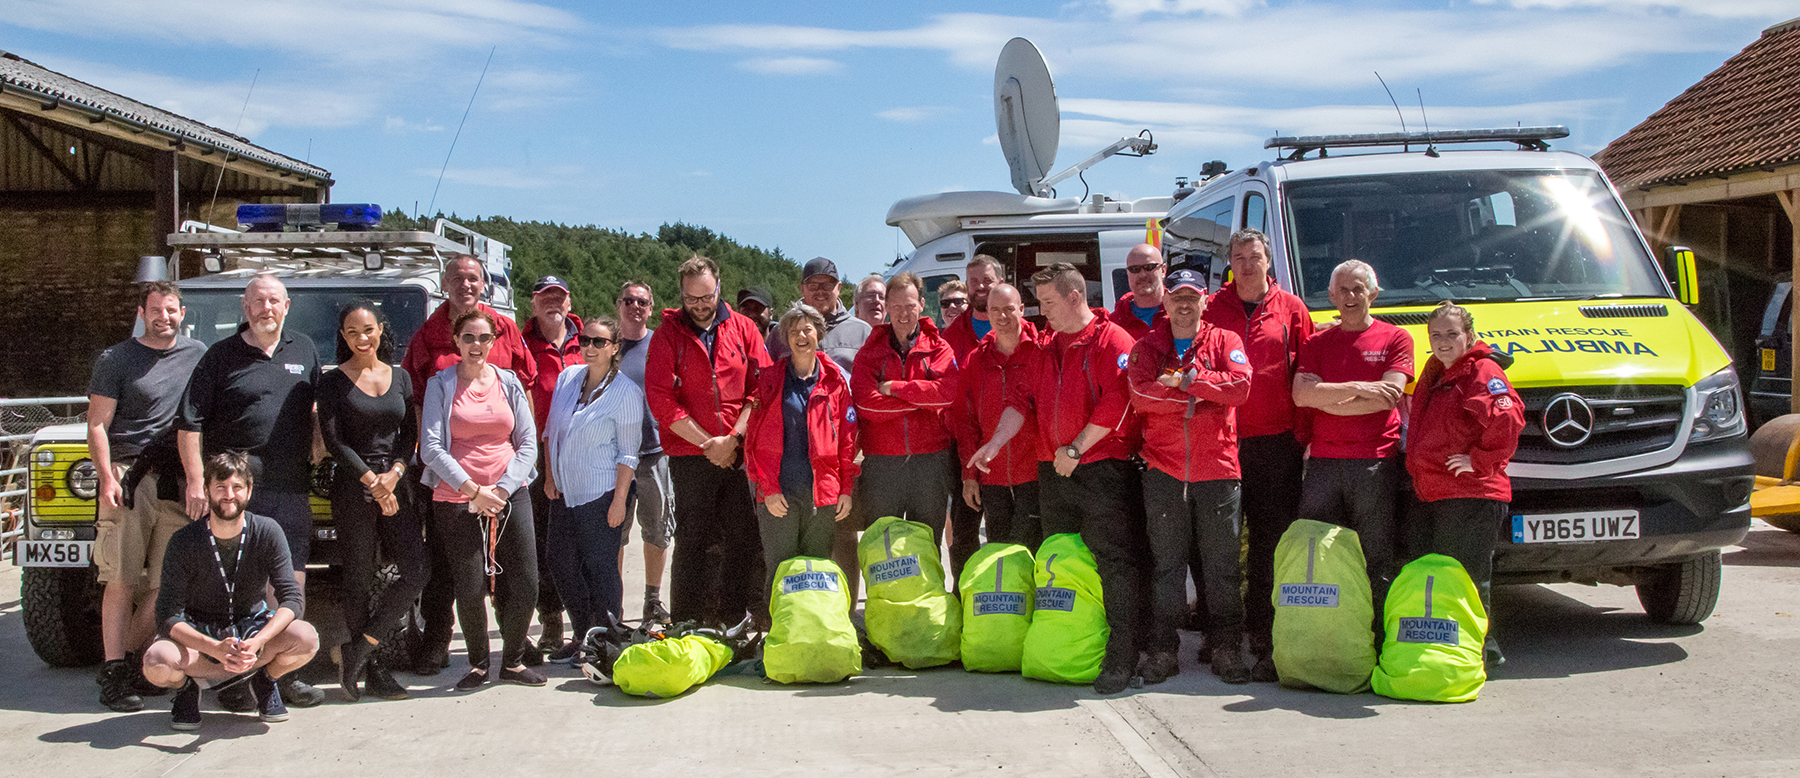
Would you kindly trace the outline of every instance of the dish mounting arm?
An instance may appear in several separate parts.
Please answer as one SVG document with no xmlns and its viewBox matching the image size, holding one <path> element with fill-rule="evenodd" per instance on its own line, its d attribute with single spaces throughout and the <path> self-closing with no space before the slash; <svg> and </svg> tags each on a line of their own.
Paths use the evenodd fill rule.
<svg viewBox="0 0 1800 778">
<path fill-rule="evenodd" d="M 1031 186 L 1033 196 L 1042 197 L 1051 197 L 1053 186 L 1086 170 L 1114 155 L 1121 155 L 1138 157 L 1147 156 L 1154 153 L 1157 147 L 1147 129 L 1140 136 L 1122 138 L 1087 158 L 1061 171 L 1033 182 Z"/>
</svg>

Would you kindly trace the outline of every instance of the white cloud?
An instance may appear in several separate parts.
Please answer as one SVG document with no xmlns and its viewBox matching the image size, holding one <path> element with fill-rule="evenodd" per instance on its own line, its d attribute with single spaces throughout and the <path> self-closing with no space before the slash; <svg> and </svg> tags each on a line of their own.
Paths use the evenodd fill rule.
<svg viewBox="0 0 1800 778">
<path fill-rule="evenodd" d="M 410 121 L 401 117 L 390 116 L 384 122 L 383 131 L 388 134 L 405 134 L 419 132 L 440 132 L 446 129 L 444 126 L 436 124 L 428 120 L 416 120 Z"/>
<path fill-rule="evenodd" d="M 271 126 L 296 127 L 342 127 L 357 124 L 371 116 L 378 106 L 373 96 L 301 83 L 267 71 L 255 76 L 254 90 L 250 89 L 253 73 L 247 72 L 225 81 L 203 81 L 129 69 L 83 60 L 57 58 L 33 60 L 48 68 L 127 97 L 252 140 Z"/>
<path fill-rule="evenodd" d="M 876 116 L 885 120 L 903 123 L 916 123 L 925 121 L 949 112 L 948 108 L 940 106 L 912 106 L 910 107 L 898 107 L 877 112 Z"/>
<path fill-rule="evenodd" d="M 1799 11 L 1791 0 L 1474 0 L 1479 5 L 1502 4 L 1521 9 L 1541 9 L 1559 11 L 1574 9 L 1591 9 L 1621 11 L 1655 10 L 1724 18 L 1766 18 L 1774 22 L 1791 18 Z"/>
<path fill-rule="evenodd" d="M 831 59 L 797 56 L 787 57 L 760 57 L 742 61 L 737 65 L 745 70 L 768 75 L 815 75 L 835 72 L 841 68 L 840 63 Z"/>
<path fill-rule="evenodd" d="M 1237 15 L 1262 4 L 1259 0 L 1104 0 L 1115 18 L 1135 19 L 1143 15 L 1153 13 L 1176 15 L 1199 13 L 1226 15 Z"/>
</svg>

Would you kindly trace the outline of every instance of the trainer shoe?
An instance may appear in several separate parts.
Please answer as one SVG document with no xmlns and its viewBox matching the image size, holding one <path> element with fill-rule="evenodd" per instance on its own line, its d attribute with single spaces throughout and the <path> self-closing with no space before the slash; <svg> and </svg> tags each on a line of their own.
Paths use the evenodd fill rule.
<svg viewBox="0 0 1800 778">
<path fill-rule="evenodd" d="M 177 731 L 194 731 L 199 729 L 201 724 L 200 707 L 200 688 L 191 677 L 175 694 L 172 700 L 172 709 L 171 728 Z"/>
<path fill-rule="evenodd" d="M 126 659 L 106 661 L 95 680 L 100 687 L 100 701 L 111 710 L 118 712 L 135 712 L 143 709 L 144 703 L 141 697 L 135 693 L 132 684 L 134 673 Z"/>
<path fill-rule="evenodd" d="M 548 680 L 545 676 L 529 667 L 522 666 L 516 669 L 510 668 L 503 668 L 499 677 L 501 681 L 525 686 L 538 687 L 545 686 Z"/>
<path fill-rule="evenodd" d="M 1108 668 L 1104 667 L 1092 685 L 1096 694 L 1108 696 L 1122 692 L 1131 684 L 1132 672 L 1130 668 Z"/>
<path fill-rule="evenodd" d="M 1211 660 L 1212 672 L 1227 684 L 1245 684 L 1251 681 L 1251 673 L 1244 663 L 1242 653 L 1236 645 L 1220 645 L 1214 650 Z"/>
<path fill-rule="evenodd" d="M 644 603 L 643 610 L 643 621 L 667 624 L 672 622 L 671 615 L 659 598 L 647 598 Z"/>
<path fill-rule="evenodd" d="M 572 664 L 579 660 L 583 652 L 583 647 L 580 642 L 571 640 L 566 642 L 548 657 L 547 661 L 555 664 L 568 665 Z"/>
<path fill-rule="evenodd" d="M 397 700 L 406 699 L 409 695 L 405 687 L 399 684 L 390 672 L 375 659 L 371 658 L 365 665 L 364 676 L 364 690 L 368 695 L 385 700 Z"/>
<path fill-rule="evenodd" d="M 1176 653 L 1165 651 L 1157 651 L 1149 655 L 1141 665 L 1139 673 L 1146 684 L 1159 684 L 1164 682 L 1168 679 L 1179 674 L 1179 661 Z"/>
<path fill-rule="evenodd" d="M 248 685 L 256 695 L 260 720 L 267 723 L 283 722 L 289 719 L 289 712 L 282 699 L 283 694 L 277 690 L 278 682 L 271 679 L 266 671 L 259 672 Z"/>
<path fill-rule="evenodd" d="M 325 698 L 325 693 L 299 680 L 295 674 L 291 672 L 277 682 L 281 696 L 286 703 L 295 707 L 308 708 L 321 704 Z"/>
<path fill-rule="evenodd" d="M 239 682 L 228 685 L 211 687 L 216 689 L 215 693 L 219 706 L 226 711 L 236 713 L 248 713 L 256 710 L 258 703 L 249 683 L 243 682 Z"/>
</svg>

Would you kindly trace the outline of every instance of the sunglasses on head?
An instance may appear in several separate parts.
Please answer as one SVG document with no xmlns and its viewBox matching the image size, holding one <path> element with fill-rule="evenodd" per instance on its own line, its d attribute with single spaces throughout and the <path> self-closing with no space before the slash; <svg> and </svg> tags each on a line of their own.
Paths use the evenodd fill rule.
<svg viewBox="0 0 1800 778">
<path fill-rule="evenodd" d="M 495 340 L 496 336 L 490 333 L 479 334 L 471 333 L 464 333 L 460 335 L 460 342 L 465 345 L 473 345 L 478 343 L 484 345 L 490 344 Z"/>
<path fill-rule="evenodd" d="M 577 339 L 579 346 L 583 348 L 602 348 L 616 343 L 617 339 L 600 336 L 591 336 L 579 335 Z"/>
</svg>

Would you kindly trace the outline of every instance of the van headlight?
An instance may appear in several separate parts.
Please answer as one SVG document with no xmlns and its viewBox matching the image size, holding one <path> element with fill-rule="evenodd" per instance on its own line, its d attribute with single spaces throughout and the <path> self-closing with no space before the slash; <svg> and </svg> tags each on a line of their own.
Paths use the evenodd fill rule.
<svg viewBox="0 0 1800 778">
<path fill-rule="evenodd" d="M 68 469 L 66 476 L 66 483 L 71 493 L 78 498 L 85 500 L 91 500 L 96 498 L 98 493 L 98 474 L 94 463 L 88 459 L 81 459 Z"/>
<path fill-rule="evenodd" d="M 1746 425 L 1740 394 L 1739 381 L 1734 369 L 1728 367 L 1699 382 L 1695 387 L 1696 399 L 1693 427 L 1689 442 L 1696 442 L 1727 437 L 1745 433 Z"/>
</svg>

